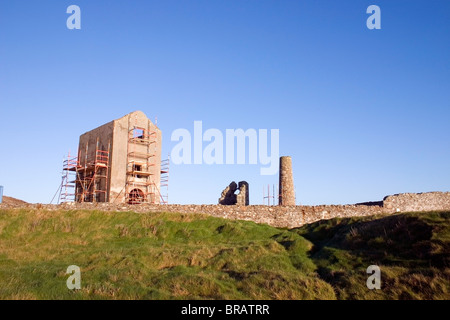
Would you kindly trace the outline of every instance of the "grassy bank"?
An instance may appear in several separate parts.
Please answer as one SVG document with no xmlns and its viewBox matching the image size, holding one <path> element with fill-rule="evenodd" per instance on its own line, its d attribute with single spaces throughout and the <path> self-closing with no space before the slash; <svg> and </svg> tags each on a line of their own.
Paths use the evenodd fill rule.
<svg viewBox="0 0 450 320">
<path fill-rule="evenodd" d="M 448 299 L 450 290 L 449 269 L 450 213 L 405 214 L 388 217 L 344 219 L 334 219 L 291 230 L 285 230 L 243 221 L 232 221 L 200 215 L 189 215 L 162 213 L 139 214 L 131 212 L 114 213 L 91 211 L 62 211 L 24 210 L 0 210 L 0 299 L 337 299 L 395 299 L 399 298 L 426 299 L 431 298 Z M 382 272 L 382 290 L 372 291 L 367 289 L 365 268 L 372 264 L 380 265 Z M 65 271 L 70 264 L 81 267 L 82 288 L 73 292 L 67 289 Z"/>
</svg>

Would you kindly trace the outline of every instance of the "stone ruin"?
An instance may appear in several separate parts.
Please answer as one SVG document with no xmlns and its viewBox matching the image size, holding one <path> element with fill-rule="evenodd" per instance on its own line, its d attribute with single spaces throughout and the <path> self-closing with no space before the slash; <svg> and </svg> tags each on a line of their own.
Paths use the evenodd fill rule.
<svg viewBox="0 0 450 320">
<path fill-rule="evenodd" d="M 279 206 L 295 206 L 296 204 L 295 195 L 295 191 L 293 178 L 292 167 L 292 160 L 290 156 L 280 156 L 279 173 Z"/>
<path fill-rule="evenodd" d="M 221 196 L 219 199 L 218 203 L 222 205 L 232 205 L 249 206 L 249 184 L 245 181 L 240 181 L 237 185 L 235 181 L 232 181 L 222 192 Z M 239 191 L 238 195 L 235 191 Z"/>
</svg>

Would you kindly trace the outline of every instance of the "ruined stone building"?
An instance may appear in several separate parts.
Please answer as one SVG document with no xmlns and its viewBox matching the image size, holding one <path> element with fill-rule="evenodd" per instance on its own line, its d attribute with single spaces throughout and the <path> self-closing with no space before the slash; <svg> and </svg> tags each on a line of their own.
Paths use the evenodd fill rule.
<svg viewBox="0 0 450 320">
<path fill-rule="evenodd" d="M 161 166 L 161 143 L 162 137 L 161 132 L 155 124 L 151 122 L 143 112 L 135 111 L 119 119 L 112 121 L 81 135 L 79 141 L 78 157 L 67 161 L 64 169 L 76 175 L 74 198 L 75 202 L 95 202 L 128 203 L 132 204 L 141 203 L 159 204 L 161 200 L 160 184 Z"/>
<path fill-rule="evenodd" d="M 222 192 L 220 197 L 218 203 L 222 205 L 232 205 L 249 206 L 249 184 L 245 181 L 240 181 L 237 185 L 235 181 L 232 181 Z M 237 190 L 239 193 L 236 194 Z"/>
</svg>

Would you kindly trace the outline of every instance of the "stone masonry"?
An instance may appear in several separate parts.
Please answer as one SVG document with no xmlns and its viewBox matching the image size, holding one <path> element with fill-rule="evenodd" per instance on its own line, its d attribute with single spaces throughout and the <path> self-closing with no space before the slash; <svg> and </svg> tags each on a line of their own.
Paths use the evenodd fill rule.
<svg viewBox="0 0 450 320">
<path fill-rule="evenodd" d="M 400 212 L 413 211 L 430 211 L 442 209 L 449 210 L 450 208 L 450 198 L 448 192 L 430 192 L 426 193 L 409 193 L 399 194 L 387 196 L 383 199 L 383 206 L 385 209 L 394 210 Z"/>
<path fill-rule="evenodd" d="M 248 206 L 249 204 L 249 186 L 247 182 L 245 181 L 240 181 L 239 184 L 239 194 L 236 195 L 236 204 L 239 205 L 244 206 Z"/>
<path fill-rule="evenodd" d="M 117 211 L 130 212 L 135 212 L 139 214 L 146 214 L 154 212 L 171 212 L 185 214 L 205 214 L 211 216 L 236 220 L 246 220 L 270 225 L 276 227 L 293 228 L 325 219 L 376 215 L 381 214 L 395 214 L 399 212 L 439 211 L 443 210 L 450 211 L 450 192 L 431 192 L 415 194 L 399 194 L 386 197 L 381 205 L 330 205 L 308 206 L 272 206 L 258 205 L 246 206 L 234 205 L 230 206 L 218 205 L 165 205 L 143 204 L 136 205 L 105 203 L 66 203 L 59 205 L 27 204 L 0 204 L 0 209 L 17 208 L 24 208 L 55 211 L 63 209 L 70 210 L 99 210 L 113 212 Z"/>
<path fill-rule="evenodd" d="M 290 156 L 280 156 L 279 173 L 279 206 L 290 206 L 295 205 L 295 191 L 293 178 L 292 167 L 292 160 Z"/>
<path fill-rule="evenodd" d="M 222 192 L 220 197 L 218 203 L 222 205 L 235 205 L 237 201 L 235 193 L 237 189 L 237 185 L 235 181 L 232 181 Z"/>
<path fill-rule="evenodd" d="M 76 176 L 75 202 L 145 203 L 160 204 L 160 196 L 161 153 L 162 137 L 161 130 L 141 111 L 135 111 L 85 133 L 80 136 Z"/>
<path fill-rule="evenodd" d="M 218 203 L 222 205 L 234 205 L 249 206 L 249 184 L 245 181 L 241 181 L 237 185 L 235 181 L 232 181 L 222 192 L 220 197 Z M 236 193 L 239 189 L 239 193 L 237 195 Z"/>
</svg>

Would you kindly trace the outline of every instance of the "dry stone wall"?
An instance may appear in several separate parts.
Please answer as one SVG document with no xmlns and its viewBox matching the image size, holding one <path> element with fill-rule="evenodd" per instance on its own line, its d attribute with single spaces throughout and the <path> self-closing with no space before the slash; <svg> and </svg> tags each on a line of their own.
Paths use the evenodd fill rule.
<svg viewBox="0 0 450 320">
<path fill-rule="evenodd" d="M 429 192 L 427 193 L 409 193 L 399 194 L 388 196 L 383 199 L 383 207 L 390 210 L 392 209 L 396 211 L 404 212 L 409 211 L 421 211 L 444 210 L 450 210 L 450 192 Z"/>
<path fill-rule="evenodd" d="M 136 205 L 101 203 L 69 203 L 58 205 L 46 205 L 38 204 L 16 205 L 0 204 L 0 208 L 40 208 L 49 210 L 74 209 L 85 209 L 109 211 L 132 211 L 140 213 L 157 212 L 174 212 L 186 214 L 192 214 L 201 213 L 216 217 L 239 220 L 246 220 L 270 225 L 275 227 L 294 228 L 320 220 L 338 217 L 343 218 L 347 217 L 366 216 L 380 214 L 392 214 L 397 212 L 441 210 L 450 210 L 450 192 L 433 192 L 418 194 L 402 194 L 385 197 L 382 206 L 374 205 L 331 205 L 309 206 L 274 206 L 254 205 L 248 206 L 230 205 L 162 205 L 142 204 Z"/>
</svg>

